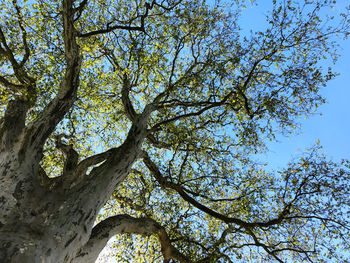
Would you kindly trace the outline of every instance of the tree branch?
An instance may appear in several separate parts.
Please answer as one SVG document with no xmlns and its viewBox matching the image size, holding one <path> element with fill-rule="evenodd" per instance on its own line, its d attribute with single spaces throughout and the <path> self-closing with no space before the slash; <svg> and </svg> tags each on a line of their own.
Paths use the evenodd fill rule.
<svg viewBox="0 0 350 263">
<path fill-rule="evenodd" d="M 83 0 L 79 5 L 78 7 L 74 9 L 74 13 L 77 13 L 77 17 L 73 20 L 76 21 L 79 19 L 83 12 L 87 4 L 88 0 Z"/>
<path fill-rule="evenodd" d="M 144 28 L 141 26 L 130 26 L 118 25 L 117 25 L 109 27 L 108 25 L 106 29 L 102 29 L 93 31 L 86 33 L 80 33 L 79 32 L 78 37 L 84 38 L 100 34 L 103 34 L 111 32 L 117 29 L 127 30 L 132 31 L 140 31 L 144 32 Z"/>
<path fill-rule="evenodd" d="M 108 33 L 118 29 L 132 31 L 138 31 L 145 32 L 145 20 L 148 16 L 149 12 L 153 7 L 154 6 L 147 3 L 145 3 L 145 13 L 132 19 L 127 22 L 125 20 L 125 23 L 127 23 L 131 24 L 131 22 L 139 17 L 141 21 L 139 26 L 124 25 L 118 25 L 110 26 L 113 22 L 108 23 L 105 29 L 100 29 L 85 33 L 78 33 L 78 37 L 82 37 L 83 38 L 92 36 L 102 34 Z"/>
<path fill-rule="evenodd" d="M 74 172 L 74 177 L 76 178 L 80 178 L 86 175 L 86 171 L 91 167 L 100 163 L 106 160 L 112 156 L 116 150 L 116 148 L 112 148 L 104 152 L 88 157 L 80 162 L 77 166 Z"/>
<path fill-rule="evenodd" d="M 275 218 L 264 222 L 247 222 L 237 218 L 229 217 L 225 215 L 221 214 L 202 204 L 197 201 L 186 193 L 186 192 L 181 185 L 168 181 L 162 174 L 156 164 L 152 161 L 147 153 L 143 151 L 143 161 L 146 166 L 152 173 L 160 185 L 166 188 L 170 188 L 176 191 L 183 199 L 197 208 L 202 211 L 213 217 L 222 221 L 226 223 L 233 223 L 247 229 L 251 229 L 257 227 L 266 227 L 275 225 L 281 223 L 289 213 L 290 205 L 286 205 L 282 212 Z"/>
<path fill-rule="evenodd" d="M 168 235 L 164 227 L 163 227 L 154 220 L 149 218 L 135 218 L 128 215 L 118 215 L 106 219 L 94 227 L 89 240 L 76 257 L 74 261 L 76 263 L 82 262 L 89 263 L 89 262 L 94 263 L 102 249 L 104 248 L 109 239 L 115 235 L 127 233 L 130 234 L 138 234 L 146 236 L 157 235 L 160 242 L 162 255 L 163 253 L 164 262 L 170 262 L 170 259 L 175 259 L 182 263 L 188 263 L 192 262 L 172 245 Z"/>
<path fill-rule="evenodd" d="M 23 84 L 24 84 L 28 87 L 34 86 L 34 84 L 36 80 L 28 75 L 26 71 L 24 69 L 24 65 L 23 60 L 25 63 L 25 56 L 23 59 L 21 63 L 18 63 L 11 49 L 8 45 L 5 36 L 0 26 L 0 40 L 3 47 L 0 46 L 0 53 L 7 58 L 11 65 L 13 69 L 15 75 L 18 80 L 19 81 Z M 28 55 L 29 57 L 29 52 Z"/>
<path fill-rule="evenodd" d="M 256 236 L 251 229 L 248 229 L 249 236 L 250 235 L 253 239 L 254 241 L 256 246 L 262 247 L 266 252 L 268 254 L 277 260 L 278 262 L 283 263 L 283 261 L 277 256 L 275 252 L 271 251 L 266 244 L 260 242 L 258 238 Z"/>
<path fill-rule="evenodd" d="M 134 122 L 135 119 L 137 114 L 130 100 L 129 94 L 131 87 L 130 81 L 129 80 L 126 74 L 125 73 L 123 77 L 123 81 L 122 96 L 122 102 L 127 116 L 131 122 Z"/>
<path fill-rule="evenodd" d="M 23 23 L 24 25 L 23 16 L 21 10 L 17 3 L 17 0 L 13 0 L 13 4 L 16 10 L 18 18 L 18 23 L 21 30 L 22 35 L 22 39 L 25 51 L 25 53 L 21 62 L 20 63 L 20 67 L 23 67 L 26 62 L 29 58 L 30 54 L 30 50 L 28 46 L 27 39 L 27 33 L 25 29 Z"/>
<path fill-rule="evenodd" d="M 63 27 L 64 31 L 63 34 L 65 47 L 66 71 L 56 96 L 43 110 L 33 122 L 29 125 L 27 135 L 27 147 L 37 148 L 35 149 L 40 152 L 46 140 L 64 116 L 72 106 L 76 99 L 77 91 L 79 84 L 79 76 L 82 58 L 79 52 L 79 47 L 76 42 L 76 30 L 75 32 L 73 17 L 74 17 L 73 2 L 72 0 L 63 0 L 63 10 L 62 14 L 63 18 Z"/>
<path fill-rule="evenodd" d="M 11 92 L 15 94 L 24 89 L 24 86 L 22 85 L 16 84 L 9 81 L 4 77 L 2 76 L 0 76 L 0 83 L 4 86 L 10 89 Z"/>
<path fill-rule="evenodd" d="M 146 136 L 147 132 L 147 122 L 151 112 L 149 108 L 151 108 L 146 106 L 144 112 L 137 116 L 129 131 L 128 135 L 123 144 L 102 154 L 90 157 L 78 164 L 75 176 L 78 177 L 78 182 L 73 184 L 66 193 L 67 200 L 71 200 L 74 204 L 74 207 L 65 207 L 66 210 L 61 212 L 69 213 L 76 208 L 90 210 L 92 206 L 94 208 L 90 215 L 91 221 L 88 221 L 92 224 L 95 217 L 101 208 L 110 198 L 118 185 L 127 177 L 132 166 L 139 157 L 142 143 Z M 86 171 L 90 164 L 96 164 L 102 160 L 106 160 L 100 165 L 93 168 L 89 174 L 89 176 L 79 177 L 83 175 L 83 174 L 79 172 Z"/>
<path fill-rule="evenodd" d="M 11 148 L 16 140 L 22 132 L 25 126 L 25 117 L 28 110 L 29 106 L 28 102 L 22 99 L 18 99 L 16 100 L 12 100 L 8 103 L 3 120 L 0 127 L 0 149 L 7 149 Z"/>
</svg>

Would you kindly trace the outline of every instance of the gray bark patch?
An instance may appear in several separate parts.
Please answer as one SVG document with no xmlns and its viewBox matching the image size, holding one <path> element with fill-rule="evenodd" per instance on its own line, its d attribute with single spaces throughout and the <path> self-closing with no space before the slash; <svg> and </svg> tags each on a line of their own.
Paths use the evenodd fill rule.
<svg viewBox="0 0 350 263">
<path fill-rule="evenodd" d="M 77 236 L 77 235 L 76 233 L 73 237 L 66 242 L 65 247 L 66 249 L 69 245 L 69 243 L 70 245 Z"/>
</svg>

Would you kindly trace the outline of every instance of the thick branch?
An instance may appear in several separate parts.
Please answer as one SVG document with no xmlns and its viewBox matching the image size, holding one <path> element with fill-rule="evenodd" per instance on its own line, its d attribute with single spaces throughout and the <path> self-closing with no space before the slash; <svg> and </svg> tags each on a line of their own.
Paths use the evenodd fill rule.
<svg viewBox="0 0 350 263">
<path fill-rule="evenodd" d="M 118 234 L 122 234 L 126 233 L 131 234 L 138 234 L 146 236 L 153 235 L 157 235 L 161 245 L 161 250 L 164 258 L 164 262 L 170 262 L 170 259 L 175 259 L 183 263 L 188 263 L 191 261 L 178 251 L 171 243 L 168 235 L 166 231 L 162 226 L 152 219 L 148 218 L 135 218 L 128 215 L 119 215 L 108 218 L 95 226 L 92 231 L 91 237 L 88 242 L 75 258 L 74 262 L 76 263 L 80 262 L 91 263 L 95 261 L 101 251 L 105 246 L 110 238 Z"/>
<path fill-rule="evenodd" d="M 18 23 L 21 30 L 22 35 L 22 39 L 25 51 L 25 53 L 21 62 L 20 63 L 20 67 L 23 67 L 26 62 L 29 58 L 30 54 L 30 50 L 27 41 L 27 33 L 25 29 L 23 23 L 24 25 L 23 16 L 21 10 L 17 3 L 17 0 L 13 0 L 13 4 L 16 10 L 18 18 Z"/>
<path fill-rule="evenodd" d="M 138 116 L 130 129 L 127 137 L 123 144 L 116 148 L 99 155 L 90 157 L 78 164 L 76 174 L 79 178 L 79 173 L 82 172 L 88 168 L 90 164 L 96 164 L 100 161 L 106 160 L 98 166 L 92 169 L 88 176 L 80 177 L 80 181 L 72 186 L 66 193 L 66 198 L 74 204 L 74 206 L 66 207 L 62 213 L 70 213 L 76 209 L 91 210 L 89 222 L 88 224 L 92 224 L 102 206 L 103 206 L 112 195 L 118 185 L 127 177 L 132 166 L 139 157 L 143 141 L 146 136 L 147 130 L 146 125 L 151 111 L 146 108 L 144 112 Z"/>
<path fill-rule="evenodd" d="M 122 101 L 126 114 L 129 119 L 129 120 L 133 122 L 135 119 L 137 114 L 130 100 L 129 94 L 131 87 L 130 81 L 126 75 L 123 76 L 123 81 L 122 96 Z"/>
<path fill-rule="evenodd" d="M 114 148 L 112 148 L 107 151 L 91 156 L 81 161 L 77 166 L 74 173 L 75 174 L 74 176 L 78 178 L 82 177 L 82 176 L 86 175 L 86 171 L 91 167 L 100 163 L 106 160 L 112 156 L 116 149 Z"/>
<path fill-rule="evenodd" d="M 62 176 L 67 177 L 65 176 L 70 176 L 71 172 L 76 168 L 78 161 L 79 157 L 78 153 L 74 150 L 73 145 L 67 145 L 62 142 L 61 139 L 64 135 L 60 135 L 56 137 L 56 147 L 62 152 L 65 157 L 64 167 Z"/>
<path fill-rule="evenodd" d="M 25 125 L 25 117 L 29 107 L 28 101 L 18 99 L 17 100 L 13 100 L 8 103 L 3 122 L 0 128 L 0 149 L 8 149 L 12 147 L 14 143 L 21 133 Z"/>
<path fill-rule="evenodd" d="M 5 77 L 1 76 L 0 77 L 0 83 L 13 92 L 11 93 L 16 93 L 23 89 L 24 89 L 24 86 L 23 85 L 19 85 L 11 82 L 6 79 Z"/>
<path fill-rule="evenodd" d="M 28 128 L 27 138 L 29 145 L 41 151 L 42 147 L 46 140 L 71 107 L 76 99 L 77 90 L 79 85 L 79 76 L 82 58 L 79 53 L 79 47 L 76 42 L 76 35 L 73 18 L 74 17 L 73 2 L 72 0 L 63 0 L 63 10 L 62 14 L 63 18 L 63 24 L 64 30 L 63 34 L 65 46 L 66 71 L 62 81 L 61 81 L 58 93 L 54 99 L 49 103 Z"/>
<path fill-rule="evenodd" d="M 86 175 L 86 173 L 89 168 L 99 164 L 103 162 L 112 157 L 112 155 L 116 152 L 116 148 L 108 149 L 110 150 L 91 156 L 90 156 L 78 163 L 78 159 L 77 158 L 75 159 L 76 154 L 77 154 L 72 147 L 73 146 L 66 146 L 67 148 L 68 154 L 73 154 L 73 159 L 74 165 L 71 165 L 70 168 L 71 169 L 67 174 L 67 171 L 66 167 L 73 161 L 69 161 L 69 156 L 66 160 L 63 175 L 66 175 L 63 177 L 64 181 L 64 186 L 66 189 L 71 188 L 76 185 L 83 180 Z"/>
<path fill-rule="evenodd" d="M 74 11 L 77 15 L 75 19 L 73 20 L 75 21 L 79 19 L 83 12 L 87 4 L 88 0 L 83 0 L 79 5 Z"/>
</svg>

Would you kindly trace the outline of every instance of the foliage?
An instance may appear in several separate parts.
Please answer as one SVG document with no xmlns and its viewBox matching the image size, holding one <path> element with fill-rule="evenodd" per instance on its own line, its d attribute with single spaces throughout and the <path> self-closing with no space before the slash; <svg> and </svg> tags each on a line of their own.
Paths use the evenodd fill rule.
<svg viewBox="0 0 350 263">
<path fill-rule="evenodd" d="M 281 262 L 327 262 L 341 259 L 350 247 L 349 196 L 349 163 L 345 161 L 341 164 L 332 163 L 320 154 L 318 145 L 280 172 L 270 171 L 254 161 L 254 155 L 266 151 L 266 143 L 279 133 L 290 134 L 298 125 L 298 119 L 313 113 L 324 100 L 318 90 L 336 75 L 330 68 L 324 69 L 321 62 L 337 58 L 335 36 L 349 33 L 349 21 L 345 14 L 337 22 L 325 15 L 334 1 L 274 1 L 272 10 L 266 17 L 268 26 L 265 31 L 247 33 L 238 26 L 240 12 L 244 9 L 245 2 L 167 0 L 149 2 L 142 0 L 75 1 L 75 25 L 78 45 L 83 58 L 77 99 L 46 143 L 42 165 L 50 177 L 60 176 L 66 159 L 57 146 L 57 137 L 74 148 L 82 158 L 119 146 L 124 141 L 136 113 L 141 113 L 148 104 L 154 108 L 148 123 L 148 134 L 143 146 L 143 157 L 135 163 L 129 176 L 117 189 L 105 207 L 101 218 L 123 213 L 139 217 L 150 217 L 165 227 L 174 246 L 193 262 L 264 262 L 274 260 Z M 15 1 L 1 1 L 0 32 L 17 60 L 23 60 L 26 72 L 36 80 L 36 97 L 25 121 L 30 124 L 54 97 L 58 90 L 66 66 L 61 15 L 62 10 L 60 1 Z M 117 237 L 115 255 L 119 262 L 161 262 L 160 246 L 156 237 L 122 235 Z M 1 110 L 2 116 L 10 99 L 28 96 L 25 90 L 9 89 L 4 81 L 16 84 L 19 78 L 6 55 L 0 58 L 1 72 Z M 126 85 L 132 108 L 128 108 L 123 100 Z"/>
</svg>

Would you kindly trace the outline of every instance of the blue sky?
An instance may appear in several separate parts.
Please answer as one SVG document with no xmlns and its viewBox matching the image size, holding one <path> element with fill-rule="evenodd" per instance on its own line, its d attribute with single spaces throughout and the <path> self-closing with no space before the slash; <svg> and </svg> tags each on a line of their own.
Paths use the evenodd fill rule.
<svg viewBox="0 0 350 263">
<path fill-rule="evenodd" d="M 301 121 L 302 127 L 297 134 L 292 135 L 288 138 L 282 136 L 278 138 L 279 142 L 272 143 L 268 144 L 271 151 L 267 154 L 268 162 L 271 168 L 283 168 L 293 155 L 297 155 L 301 153 L 307 148 L 313 146 L 318 139 L 329 157 L 335 161 L 345 158 L 350 159 L 350 61 L 350 40 L 342 41 L 339 38 L 341 45 L 339 51 L 341 55 L 337 63 L 333 68 L 340 75 L 330 82 L 321 92 L 327 100 L 327 103 L 320 107 L 318 113 L 306 120 Z M 259 6 L 253 5 L 248 5 L 246 10 L 243 11 L 240 25 L 246 29 L 259 27 L 263 30 L 264 14 L 268 9 L 266 4 L 273 1 L 260 1 Z M 115 258 L 108 256 L 108 254 L 113 252 L 111 248 L 107 246 L 101 255 L 98 262 L 117 262 Z M 339 1 L 334 11 L 344 10 L 347 0 Z M 325 63 L 324 68 L 333 65 Z"/>
<path fill-rule="evenodd" d="M 318 139 L 323 147 L 323 150 L 332 160 L 337 161 L 341 159 L 350 159 L 350 39 L 346 40 L 339 39 L 340 48 L 338 53 L 342 55 L 334 66 L 331 62 L 323 63 L 326 69 L 329 65 L 339 74 L 336 78 L 329 82 L 325 88 L 322 88 L 321 93 L 326 98 L 327 102 L 319 108 L 318 113 L 305 120 L 301 120 L 302 128 L 295 133 L 288 137 L 278 136 L 278 142 L 270 143 L 268 148 L 272 151 L 267 154 L 269 164 L 275 168 L 282 168 L 292 157 L 301 153 L 307 148 L 313 146 Z M 255 29 L 259 28 L 264 30 L 264 14 L 268 11 L 272 1 L 261 1 L 257 4 L 248 4 L 247 8 L 243 11 L 240 23 L 244 29 L 250 28 Z M 347 0 L 340 0 L 335 6 L 334 10 L 329 12 L 337 13 L 345 10 L 345 6 L 350 4 Z"/>
</svg>

